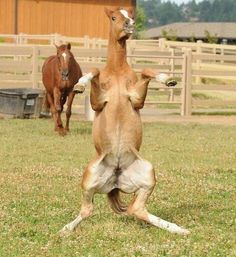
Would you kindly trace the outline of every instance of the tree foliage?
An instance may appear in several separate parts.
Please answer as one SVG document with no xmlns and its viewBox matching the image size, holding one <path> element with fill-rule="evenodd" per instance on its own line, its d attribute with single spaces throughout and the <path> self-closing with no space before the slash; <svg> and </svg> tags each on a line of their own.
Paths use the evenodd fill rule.
<svg viewBox="0 0 236 257">
<path fill-rule="evenodd" d="M 135 33 L 134 37 L 137 39 L 141 39 L 142 37 L 142 31 L 146 30 L 145 29 L 146 16 L 145 13 L 144 9 L 140 7 L 138 7 L 136 11 L 135 28 Z"/>
<path fill-rule="evenodd" d="M 211 22 L 236 22 L 236 0 L 204 0 L 197 3 L 193 0 L 185 4 L 178 5 L 172 2 L 168 2 L 161 0 L 137 0 L 137 5 L 143 9 L 147 20 L 144 21 L 144 25 L 146 28 L 155 27 L 176 22 L 190 21 Z"/>
</svg>

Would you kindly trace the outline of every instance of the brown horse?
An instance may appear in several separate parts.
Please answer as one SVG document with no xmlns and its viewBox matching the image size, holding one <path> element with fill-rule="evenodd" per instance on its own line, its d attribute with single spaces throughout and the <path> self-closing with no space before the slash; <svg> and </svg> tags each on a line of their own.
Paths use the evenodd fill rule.
<svg viewBox="0 0 236 257">
<path fill-rule="evenodd" d="M 126 41 L 134 30 L 134 23 L 132 10 L 118 9 L 112 10 L 106 9 L 106 13 L 110 21 L 111 26 L 109 38 L 107 64 L 103 70 L 94 69 L 78 81 L 82 84 L 91 81 L 91 104 L 96 113 L 93 125 L 93 136 L 95 148 L 97 153 L 94 159 L 91 160 L 84 172 L 82 180 L 83 196 L 82 207 L 80 212 L 76 219 L 64 226 L 61 232 L 63 233 L 74 230 L 82 220 L 88 217 L 92 214 L 93 206 L 93 199 L 95 193 L 107 194 L 112 207 L 114 211 L 121 214 L 132 215 L 153 225 L 167 230 L 173 233 L 184 234 L 188 234 L 189 231 L 173 223 L 164 220 L 148 212 L 146 208 L 146 203 L 153 190 L 156 183 L 154 168 L 150 162 L 141 157 L 139 151 L 142 140 L 142 126 L 139 111 L 143 107 L 147 92 L 149 82 L 153 77 L 160 80 L 164 77 L 150 69 L 143 70 L 139 81 L 134 71 L 133 71 L 126 61 Z M 122 202 L 120 196 L 121 192 L 134 195 L 132 201 L 127 205 Z"/>
<path fill-rule="evenodd" d="M 75 84 L 77 83 L 82 74 L 79 64 L 76 61 L 71 51 L 71 44 L 64 44 L 60 46 L 56 46 L 57 50 L 57 54 L 46 59 L 43 65 L 42 70 L 42 80 L 46 90 L 46 106 L 50 108 L 55 124 L 55 130 L 59 132 L 59 134 L 64 135 L 69 131 L 69 121 L 71 114 L 71 107 L 74 97 L 76 93 L 73 89 Z M 61 118 L 61 113 L 66 100 L 67 100 L 66 121 L 66 125 L 64 129 Z"/>
</svg>

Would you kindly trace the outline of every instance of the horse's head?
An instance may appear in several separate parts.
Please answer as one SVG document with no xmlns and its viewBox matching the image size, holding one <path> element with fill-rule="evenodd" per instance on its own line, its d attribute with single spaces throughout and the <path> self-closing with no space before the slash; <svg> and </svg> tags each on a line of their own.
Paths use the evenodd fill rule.
<svg viewBox="0 0 236 257">
<path fill-rule="evenodd" d="M 62 80 L 68 80 L 69 71 L 69 67 L 70 61 L 73 56 L 70 50 L 71 49 L 71 45 L 69 42 L 68 44 L 64 44 L 60 46 L 55 45 L 57 49 L 57 55 L 59 66 L 60 71 L 62 76 Z"/>
<path fill-rule="evenodd" d="M 110 21 L 111 25 L 111 32 L 116 39 L 119 40 L 123 39 L 127 39 L 129 38 L 132 33 L 133 35 L 135 22 L 134 19 L 134 13 L 133 8 L 126 9 L 122 8 L 118 8 L 114 10 L 111 10 L 107 8 L 105 8 L 105 12 L 107 15 Z"/>
</svg>

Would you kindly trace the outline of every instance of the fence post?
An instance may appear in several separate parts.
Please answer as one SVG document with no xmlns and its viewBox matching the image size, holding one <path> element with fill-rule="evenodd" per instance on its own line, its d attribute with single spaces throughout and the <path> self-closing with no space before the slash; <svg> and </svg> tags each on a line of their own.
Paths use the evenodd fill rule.
<svg viewBox="0 0 236 257">
<path fill-rule="evenodd" d="M 201 46 L 203 42 L 201 41 L 203 40 L 198 40 L 197 43 L 196 53 L 199 54 L 203 53 L 202 52 Z M 196 66 L 197 70 L 200 70 L 201 62 L 200 58 L 199 57 L 196 61 Z M 196 84 L 200 85 L 199 84 L 201 83 L 201 79 L 199 75 L 197 75 L 196 78 Z"/>
<path fill-rule="evenodd" d="M 220 45 L 220 55 L 223 56 L 224 56 L 225 52 L 224 54 L 224 45 Z M 222 64 L 224 64 L 224 60 L 223 59 L 219 62 Z"/>
<path fill-rule="evenodd" d="M 37 80 L 38 70 L 38 48 L 35 44 L 33 47 L 32 62 L 32 86 L 33 88 L 37 88 L 38 84 L 37 86 L 38 82 Z"/>
<path fill-rule="evenodd" d="M 54 37 L 55 39 L 55 34 L 50 34 L 50 45 L 54 45 L 55 42 Z"/>
<path fill-rule="evenodd" d="M 171 57 L 170 61 L 171 71 L 170 75 L 174 78 L 175 62 L 174 55 L 175 57 L 175 51 L 172 47 L 170 50 L 171 54 L 172 59 Z M 169 97 L 169 101 L 171 101 L 171 103 L 174 99 L 174 89 L 173 88 L 169 89 L 170 91 Z"/>
<path fill-rule="evenodd" d="M 186 93 L 185 101 L 186 99 L 185 108 L 185 115 L 187 115 L 188 116 L 192 114 L 192 50 L 190 49 L 186 49 L 186 68 L 186 86 L 185 95 Z"/>
<path fill-rule="evenodd" d="M 166 46 L 165 45 L 166 39 L 165 38 L 161 38 L 158 40 L 159 44 L 159 48 L 161 48 L 161 50 L 165 49 Z"/>
<path fill-rule="evenodd" d="M 129 57 L 127 59 L 128 64 L 132 67 L 133 57 L 132 59 L 133 50 L 135 47 L 135 42 L 137 41 L 133 40 L 128 40 L 127 43 L 127 54 Z"/>
<path fill-rule="evenodd" d="M 84 37 L 84 48 L 85 48 L 89 49 L 90 47 L 90 40 L 88 36 L 86 34 Z M 85 58 L 84 59 L 85 62 L 89 62 L 89 57 L 87 57 Z"/>
<path fill-rule="evenodd" d="M 186 103 L 186 82 L 187 66 L 187 62 L 186 49 L 184 48 L 182 49 L 183 53 L 183 57 L 182 72 L 183 73 L 182 78 L 182 83 L 181 100 L 181 116 L 184 116 L 185 115 Z"/>
</svg>

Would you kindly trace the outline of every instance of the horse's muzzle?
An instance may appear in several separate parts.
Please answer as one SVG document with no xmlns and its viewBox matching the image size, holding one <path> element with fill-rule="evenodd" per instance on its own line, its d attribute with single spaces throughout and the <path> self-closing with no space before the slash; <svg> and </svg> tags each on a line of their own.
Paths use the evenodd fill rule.
<svg viewBox="0 0 236 257">
<path fill-rule="evenodd" d="M 127 34 L 133 34 L 134 30 L 135 30 L 135 26 L 130 24 L 127 25 L 126 23 L 124 26 L 124 32 Z"/>
</svg>

